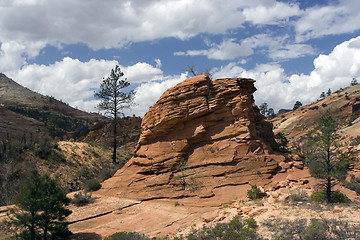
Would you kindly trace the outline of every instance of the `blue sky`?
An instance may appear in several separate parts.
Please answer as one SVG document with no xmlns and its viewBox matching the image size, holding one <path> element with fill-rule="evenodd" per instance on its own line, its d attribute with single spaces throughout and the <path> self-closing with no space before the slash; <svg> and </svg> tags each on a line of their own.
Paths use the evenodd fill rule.
<svg viewBox="0 0 360 240">
<path fill-rule="evenodd" d="M 102 79 L 118 63 L 136 92 L 135 105 L 127 114 L 134 114 L 142 116 L 166 89 L 175 85 L 188 77 L 187 66 L 193 64 L 199 74 L 207 68 L 213 73 L 213 78 L 234 77 L 255 78 L 258 91 L 255 94 L 256 105 L 266 102 L 277 111 L 281 108 L 291 108 L 298 99 L 306 104 L 316 100 L 322 91 L 333 90 L 348 86 L 352 78 L 360 78 L 360 0 L 299 0 L 134 0 L 130 1 L 120 0 L 93 1 L 85 0 L 0 0 L 0 71 L 24 86 L 43 94 L 53 96 L 81 109 L 95 113 L 97 102 L 93 97 L 93 91 L 99 87 Z"/>
</svg>

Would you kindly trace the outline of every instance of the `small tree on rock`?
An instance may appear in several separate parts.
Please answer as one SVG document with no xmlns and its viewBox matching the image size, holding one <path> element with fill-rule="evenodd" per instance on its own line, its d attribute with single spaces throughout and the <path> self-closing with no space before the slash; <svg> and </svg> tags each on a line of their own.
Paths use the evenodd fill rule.
<svg viewBox="0 0 360 240">
<path fill-rule="evenodd" d="M 358 82 L 356 78 L 353 78 L 351 82 L 351 86 L 354 86 L 358 84 Z"/>
<path fill-rule="evenodd" d="M 332 93 L 331 89 L 329 88 L 326 94 L 326 96 L 330 96 Z"/>
<path fill-rule="evenodd" d="M 46 240 L 50 237 L 55 238 L 66 235 L 70 233 L 67 228 L 68 223 L 64 220 L 72 212 L 64 207 L 70 203 L 70 200 L 59 186 L 56 181 L 52 179 L 47 175 L 41 176 L 35 169 L 22 186 L 20 192 L 17 196 L 16 203 L 20 210 L 10 212 L 8 224 L 11 226 L 15 227 L 19 234 L 20 239 L 28 239 L 33 240 L 38 239 L 42 239 Z"/>
<path fill-rule="evenodd" d="M 192 65 L 187 65 L 186 71 L 187 71 L 190 76 L 191 77 L 192 77 L 202 74 L 207 75 L 211 80 L 212 78 L 213 73 L 210 68 L 206 68 L 203 72 L 198 73 L 195 68 L 196 68 L 196 65 L 194 64 L 190 64 Z"/>
<path fill-rule="evenodd" d="M 260 112 L 262 115 L 266 116 L 268 112 L 268 104 L 265 102 L 263 103 L 259 106 Z"/>
<path fill-rule="evenodd" d="M 106 114 L 113 119 L 113 155 L 112 157 L 113 163 L 117 163 L 116 158 L 116 154 L 117 146 L 116 139 L 117 131 L 116 124 L 117 118 L 121 115 L 124 108 L 130 107 L 134 97 L 135 93 L 134 91 L 127 92 L 123 92 L 122 89 L 127 87 L 131 84 L 125 79 L 121 79 L 124 74 L 120 69 L 120 68 L 117 64 L 114 70 L 113 68 L 109 77 L 103 79 L 103 81 L 100 86 L 100 91 L 95 93 L 95 97 L 102 101 L 98 104 L 98 109 L 106 111 Z"/>
<path fill-rule="evenodd" d="M 295 110 L 301 107 L 302 105 L 303 104 L 299 101 L 296 101 L 296 102 L 293 107 L 293 110 Z"/>
<path fill-rule="evenodd" d="M 288 144 L 289 142 L 284 133 L 279 133 L 274 136 L 275 140 L 275 144 L 274 149 L 284 153 L 288 153 L 291 151 L 288 148 Z"/>
<path fill-rule="evenodd" d="M 275 117 L 275 113 L 273 108 L 269 108 L 267 112 L 267 113 L 270 118 L 274 118 Z"/>
<path fill-rule="evenodd" d="M 195 69 L 196 65 L 192 64 L 190 65 L 188 65 L 186 71 L 193 76 L 193 77 L 197 75 L 197 73 Z"/>
<path fill-rule="evenodd" d="M 307 162 L 310 172 L 314 177 L 321 178 L 326 180 L 325 186 L 326 194 L 326 198 L 328 202 L 332 202 L 332 188 L 334 184 L 333 182 L 335 179 L 342 180 L 346 178 L 349 161 L 349 157 L 347 156 L 339 149 L 341 146 L 338 142 L 340 136 L 336 133 L 338 125 L 334 118 L 332 116 L 329 110 L 321 116 L 317 123 L 316 129 L 308 134 L 308 142 L 314 147 L 314 151 L 307 156 Z"/>
</svg>

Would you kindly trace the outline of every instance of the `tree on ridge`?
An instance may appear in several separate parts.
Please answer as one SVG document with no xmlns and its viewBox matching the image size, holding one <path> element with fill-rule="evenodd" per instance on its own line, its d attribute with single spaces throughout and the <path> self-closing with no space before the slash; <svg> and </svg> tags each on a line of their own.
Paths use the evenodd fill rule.
<svg viewBox="0 0 360 240">
<path fill-rule="evenodd" d="M 299 101 L 296 101 L 293 107 L 293 110 L 295 110 L 301 107 L 302 105 L 303 104 Z"/>
<path fill-rule="evenodd" d="M 259 105 L 259 107 L 260 113 L 264 116 L 266 116 L 268 112 L 268 104 L 265 102 Z"/>
</svg>

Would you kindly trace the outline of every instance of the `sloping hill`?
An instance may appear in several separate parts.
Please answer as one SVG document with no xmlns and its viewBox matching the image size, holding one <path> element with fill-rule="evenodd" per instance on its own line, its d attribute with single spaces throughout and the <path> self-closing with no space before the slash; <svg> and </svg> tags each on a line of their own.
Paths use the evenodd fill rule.
<svg viewBox="0 0 360 240">
<path fill-rule="evenodd" d="M 13 80 L 9 78 L 4 74 L 0 73 L 0 104 L 7 106 L 19 106 L 30 107 L 40 109 L 47 111 L 53 112 L 75 118 L 81 118 L 91 120 L 96 120 L 102 117 L 98 116 L 100 115 L 88 113 L 71 107 L 65 103 L 57 100 L 55 98 L 48 96 L 44 96 L 38 93 L 36 93 L 20 85 Z"/>
<path fill-rule="evenodd" d="M 37 139 L 41 134 L 41 133 L 45 132 L 45 124 L 35 119 L 18 114 L 0 105 L 0 139 L 8 139 L 12 138 L 21 139 L 25 137 L 26 139 L 29 138 Z"/>
<path fill-rule="evenodd" d="M 296 110 L 280 114 L 279 114 L 272 120 L 275 134 L 280 132 L 286 135 L 290 142 L 293 142 L 306 134 L 314 128 L 316 122 L 323 113 L 327 110 L 329 110 L 338 122 L 340 126 L 339 132 L 344 136 L 351 137 L 355 137 L 360 136 L 360 85 L 357 85 L 338 90 L 329 96 L 307 105 L 301 107 Z"/>
<path fill-rule="evenodd" d="M 67 137 L 72 137 L 73 134 L 84 127 L 91 126 L 93 121 L 105 120 L 104 117 L 97 114 L 88 113 L 74 108 L 52 97 L 42 95 L 34 92 L 20 85 L 0 72 L 0 139 L 16 139 L 23 138 L 25 134 L 26 137 L 34 136 L 41 136 L 47 130 L 46 128 L 47 124 L 53 124 L 55 128 L 60 128 L 63 134 L 67 134 Z"/>
</svg>

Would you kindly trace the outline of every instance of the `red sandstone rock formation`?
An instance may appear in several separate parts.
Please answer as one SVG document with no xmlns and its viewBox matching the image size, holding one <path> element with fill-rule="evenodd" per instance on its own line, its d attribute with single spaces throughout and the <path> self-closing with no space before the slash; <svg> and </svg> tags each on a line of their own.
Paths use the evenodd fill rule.
<svg viewBox="0 0 360 240">
<path fill-rule="evenodd" d="M 144 117 L 142 123 L 142 133 L 132 159 L 110 179 L 104 182 L 99 194 L 116 194 L 120 197 L 131 198 L 141 200 L 159 198 L 177 198 L 195 196 L 205 198 L 214 196 L 214 189 L 226 186 L 232 186 L 265 181 L 270 178 L 279 169 L 278 162 L 284 160 L 284 156 L 272 154 L 270 146 L 273 142 L 272 124 L 265 121 L 254 102 L 253 93 L 256 89 L 253 84 L 255 80 L 242 78 L 210 80 L 206 75 L 200 75 L 186 80 L 165 92 Z"/>
</svg>

